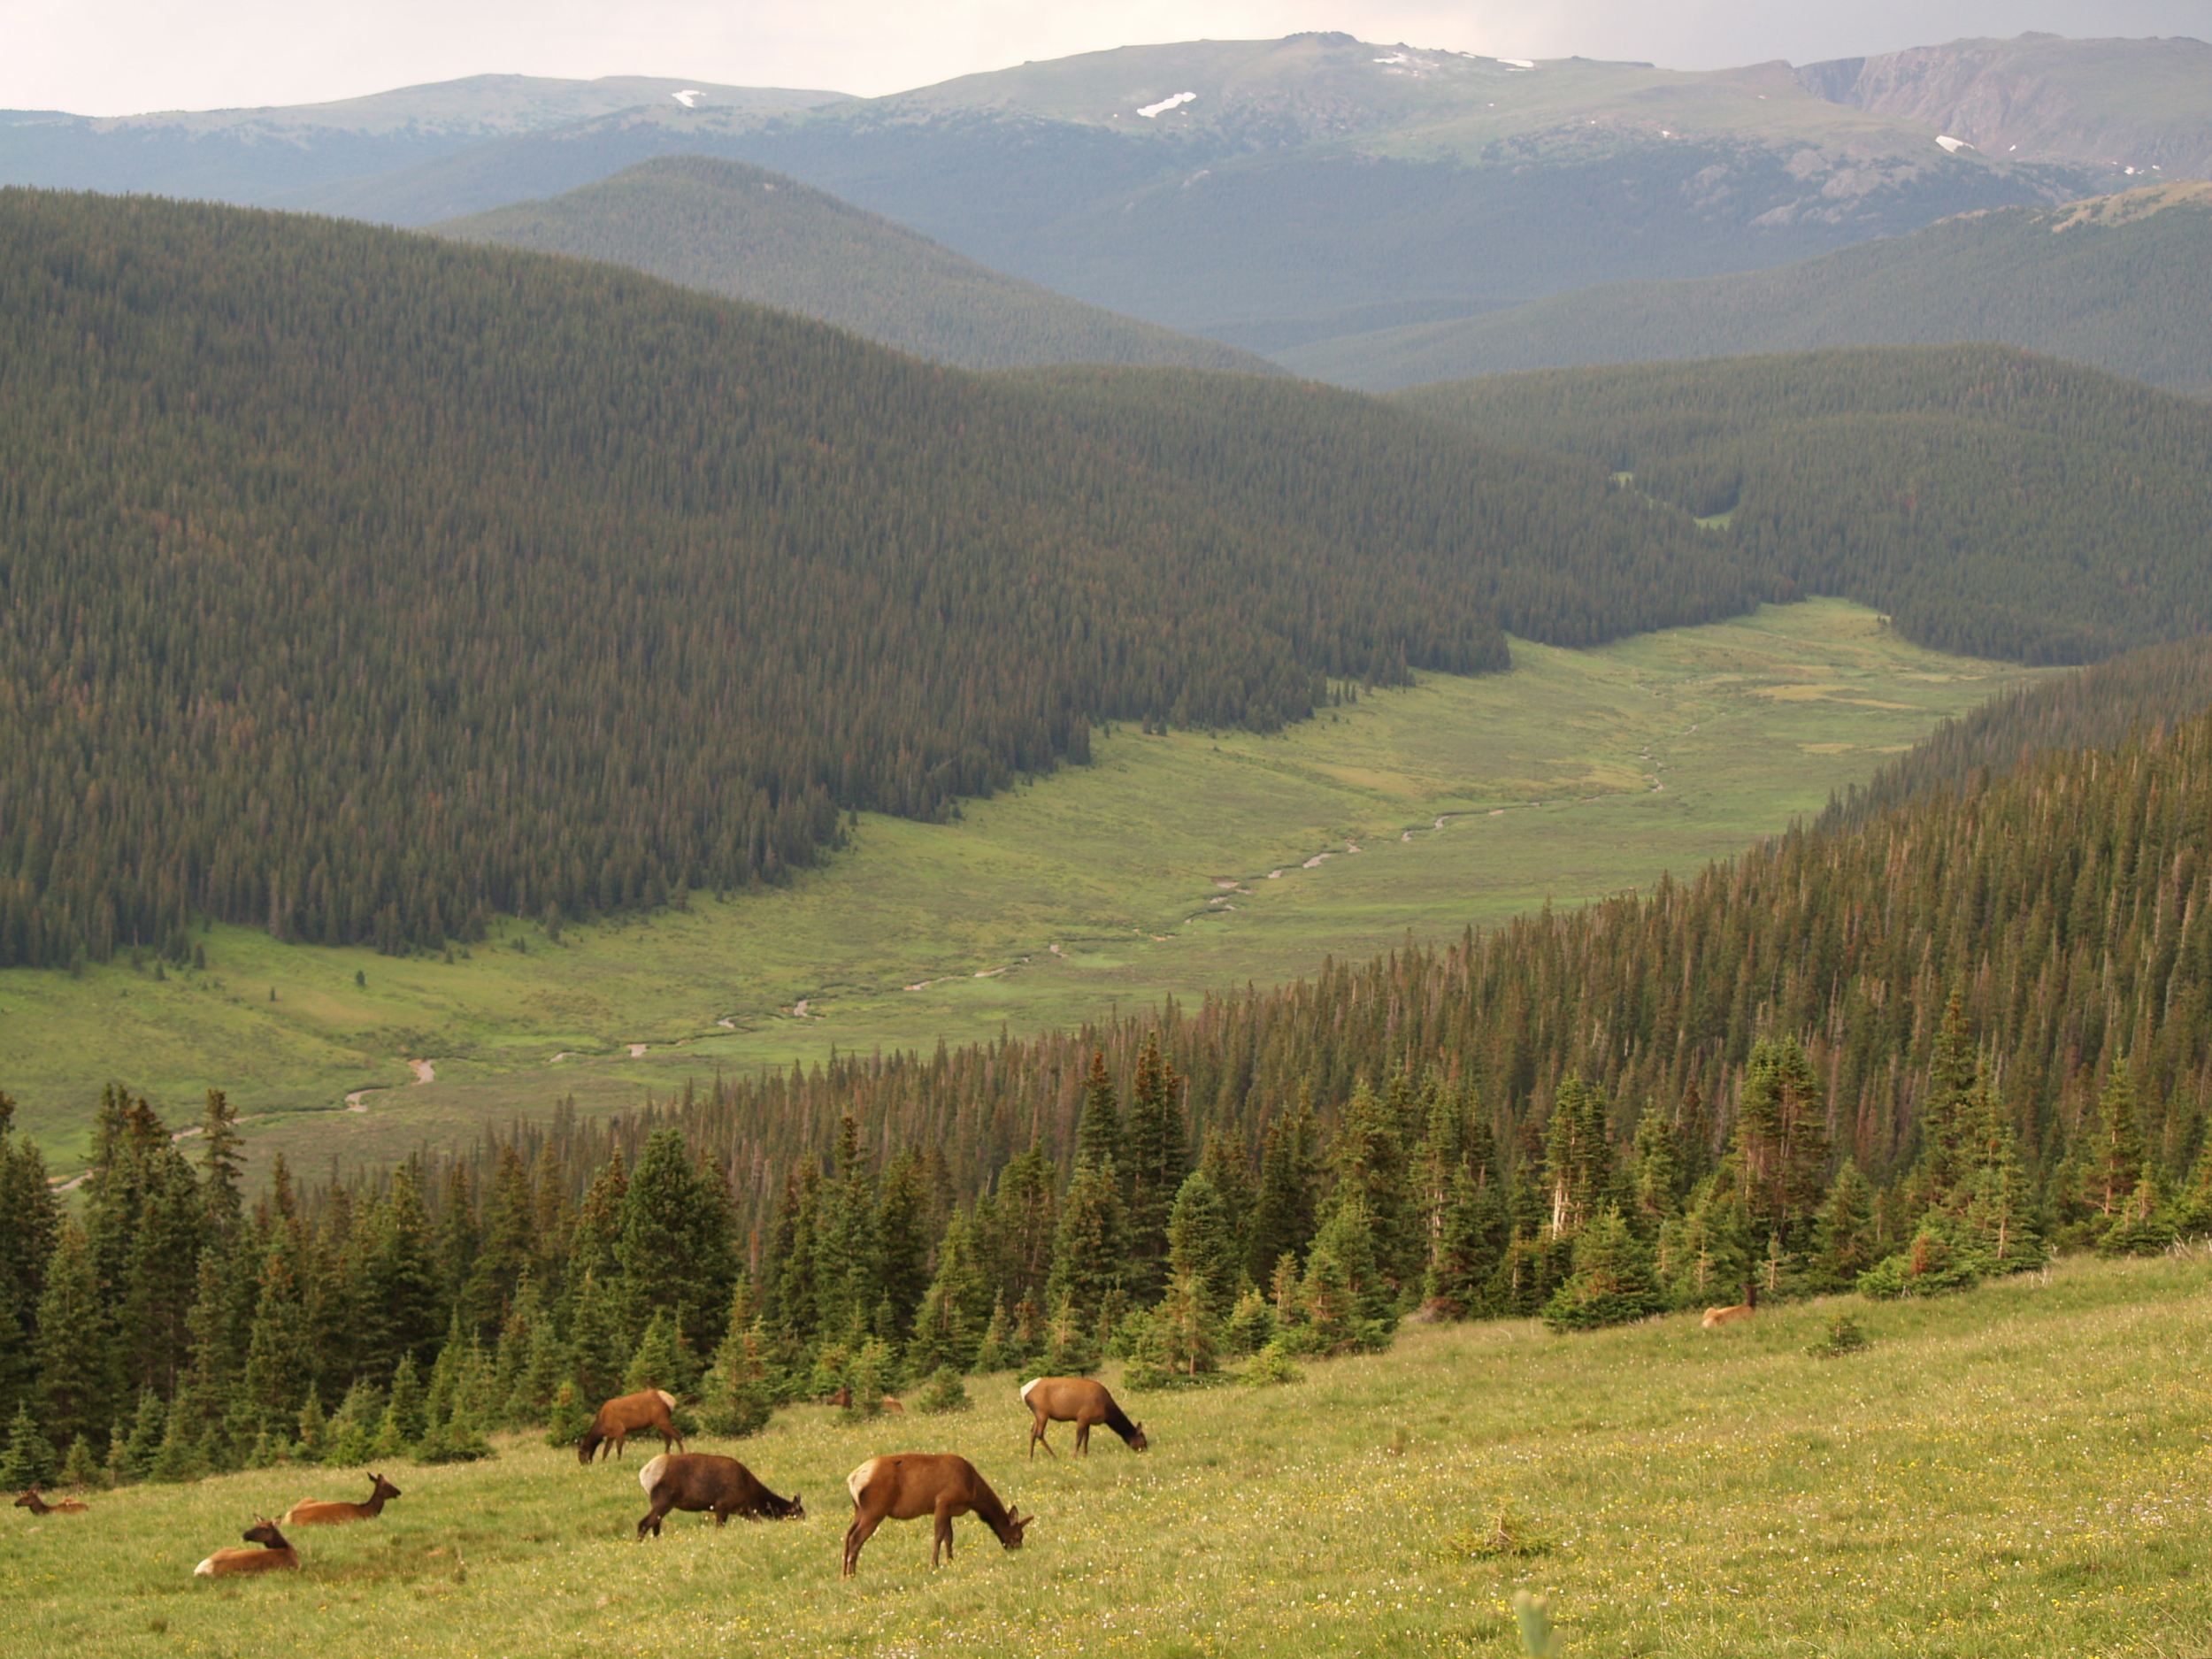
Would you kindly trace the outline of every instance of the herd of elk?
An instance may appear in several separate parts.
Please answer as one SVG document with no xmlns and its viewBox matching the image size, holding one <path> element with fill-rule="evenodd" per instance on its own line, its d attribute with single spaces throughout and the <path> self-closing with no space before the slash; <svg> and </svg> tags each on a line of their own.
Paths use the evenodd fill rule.
<svg viewBox="0 0 2212 1659">
<path fill-rule="evenodd" d="M 27 1509 L 35 1517 L 55 1513 L 75 1514 L 87 1512 L 88 1506 L 74 1497 L 65 1497 L 56 1502 L 49 1503 L 43 1500 L 35 1485 L 15 1498 L 13 1507 Z"/>
<path fill-rule="evenodd" d="M 675 1426 L 672 1413 L 677 1402 L 675 1397 L 663 1389 L 650 1389 L 611 1400 L 603 1404 L 578 1445 L 579 1461 L 588 1465 L 610 1441 L 618 1458 L 621 1456 L 626 1437 L 649 1430 L 660 1435 L 664 1451 L 671 1448 L 680 1450 L 685 1440 Z"/>
<path fill-rule="evenodd" d="M 770 1491 L 740 1461 L 713 1454 L 664 1453 L 653 1457 L 641 1471 L 639 1479 L 651 1508 L 637 1525 L 636 1540 L 641 1542 L 649 1532 L 658 1538 L 663 1517 L 672 1509 L 712 1513 L 718 1528 L 733 1513 L 749 1518 L 805 1519 L 800 1494 L 786 1499 Z"/>
<path fill-rule="evenodd" d="M 389 1483 L 382 1474 L 372 1474 L 373 1489 L 369 1499 L 363 1502 L 304 1500 L 296 1504 L 281 1518 L 284 1525 L 341 1525 L 377 1517 L 387 1502 L 403 1496 L 400 1489 Z"/>
<path fill-rule="evenodd" d="M 844 1539 L 842 1578 L 855 1577 L 859 1552 L 883 1521 L 934 1517 L 932 1567 L 937 1566 L 940 1554 L 949 1563 L 953 1554 L 952 1520 L 972 1512 L 989 1526 L 1008 1551 L 1021 1548 L 1025 1528 L 1036 1519 L 1009 1509 L 968 1460 L 955 1454 L 905 1454 L 872 1458 L 854 1470 L 846 1483 L 854 1502 L 854 1516 Z"/>
<path fill-rule="evenodd" d="M 1075 1425 L 1075 1451 L 1087 1457 L 1089 1429 L 1102 1422 L 1118 1434 L 1137 1453 L 1146 1450 L 1148 1443 L 1142 1425 L 1131 1421 L 1102 1385 L 1087 1378 L 1039 1377 L 1022 1386 L 1021 1398 L 1033 1410 L 1033 1424 L 1029 1440 L 1029 1457 L 1033 1460 L 1037 1445 L 1042 1444 L 1049 1455 L 1057 1457 L 1046 1438 L 1050 1423 L 1072 1422 Z"/>
<path fill-rule="evenodd" d="M 1710 1330 L 1750 1318 L 1756 1311 L 1756 1284 L 1747 1283 L 1743 1286 L 1746 1299 L 1743 1303 L 1731 1306 L 1717 1306 L 1707 1309 L 1701 1320 L 1701 1329 Z"/>
<path fill-rule="evenodd" d="M 195 1576 L 219 1577 L 283 1570 L 298 1571 L 302 1563 L 296 1550 L 283 1538 L 275 1523 L 262 1516 L 242 1536 L 245 1544 L 260 1546 L 253 1548 L 230 1547 L 219 1549 L 196 1564 Z"/>
</svg>

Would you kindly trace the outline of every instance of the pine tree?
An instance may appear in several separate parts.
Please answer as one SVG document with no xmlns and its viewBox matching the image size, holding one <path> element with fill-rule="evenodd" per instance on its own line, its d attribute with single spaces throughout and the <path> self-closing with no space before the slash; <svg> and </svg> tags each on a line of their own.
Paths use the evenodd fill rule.
<svg viewBox="0 0 2212 1659">
<path fill-rule="evenodd" d="M 661 1389 L 680 1395 L 688 1395 L 696 1390 L 699 1368 L 672 1310 L 664 1307 L 656 1311 L 633 1353 L 621 1381 L 624 1393 Z"/>
<path fill-rule="evenodd" d="M 403 1353 L 394 1371 L 385 1408 L 372 1449 L 372 1456 L 387 1459 L 411 1455 L 428 1430 L 427 1405 L 412 1353 Z"/>
<path fill-rule="evenodd" d="M 502 1148 L 491 1186 L 480 1249 L 466 1276 L 460 1304 L 470 1329 L 480 1333 L 497 1330 L 504 1322 L 533 1265 L 536 1197 L 518 1151 L 511 1142 Z"/>
<path fill-rule="evenodd" d="M 246 1361 L 239 1396 L 239 1420 L 245 1432 L 288 1435 L 314 1380 L 315 1361 L 294 1271 L 292 1241 L 280 1232 L 265 1256 L 259 1295 L 249 1336 Z"/>
<path fill-rule="evenodd" d="M 1102 1049 L 1094 1049 L 1080 1099 L 1076 1157 L 1077 1164 L 1119 1170 L 1123 1162 L 1123 1136 L 1116 1088 Z"/>
<path fill-rule="evenodd" d="M 1685 1162 L 1679 1138 L 1665 1114 L 1647 1104 L 1638 1121 L 1632 1156 L 1630 1207 L 1625 1212 L 1630 1222 L 1647 1240 L 1655 1240 L 1663 1224 L 1679 1213 L 1684 1190 Z"/>
<path fill-rule="evenodd" d="M 1792 1038 L 1768 1038 L 1755 1043 L 1745 1070 L 1733 1140 L 1734 1155 L 1740 1163 L 1745 1198 L 1755 1227 L 1781 1238 L 1788 1250 L 1803 1249 L 1822 1191 L 1822 1176 L 1828 1156 L 1824 1100 L 1808 1056 Z"/>
<path fill-rule="evenodd" d="M 2136 1114 L 2136 1092 L 2126 1064 L 2116 1062 L 2109 1072 L 2100 1101 L 2094 1131 L 2085 1134 L 2089 1155 L 2084 1172 L 2084 1193 L 2101 1217 L 2110 1218 L 2124 1210 L 2144 1177 L 2145 1147 Z"/>
<path fill-rule="evenodd" d="M 0 1414 L 12 1414 L 16 1404 L 30 1397 L 36 1380 L 35 1351 L 37 1311 L 44 1287 L 46 1268 L 60 1228 L 59 1212 L 36 1147 L 12 1131 L 16 1102 L 0 1091 Z"/>
<path fill-rule="evenodd" d="M 1497 1184 L 1463 1167 L 1455 1175 L 1443 1221 L 1443 1227 L 1424 1288 L 1425 1300 L 1446 1317 L 1463 1319 L 1472 1317 L 1486 1306 L 1486 1291 L 1501 1264 L 1509 1229 Z"/>
<path fill-rule="evenodd" d="M 1316 1224 L 1316 1196 L 1320 1184 L 1314 1114 L 1309 1088 L 1302 1084 L 1294 1110 L 1277 1116 L 1265 1134 L 1249 1234 L 1248 1267 L 1255 1282 L 1269 1282 L 1285 1254 L 1302 1257 L 1311 1241 Z"/>
<path fill-rule="evenodd" d="M 1141 1303 L 1155 1298 L 1164 1276 L 1168 1222 L 1171 1207 L 1188 1170 L 1187 1133 L 1185 1125 L 1182 1081 L 1160 1052 L 1156 1033 L 1148 1033 L 1133 1080 L 1128 1118 L 1123 1133 L 1126 1280 L 1130 1294 Z"/>
<path fill-rule="evenodd" d="M 93 1454 L 90 1442 L 86 1436 L 80 1434 L 72 1440 L 58 1473 L 58 1479 L 63 1486 L 80 1491 L 96 1483 L 99 1478 L 99 1465 Z"/>
<path fill-rule="evenodd" d="M 1647 1253 L 1615 1206 L 1608 1205 L 1582 1229 L 1576 1239 L 1573 1271 L 1545 1306 L 1544 1321 L 1555 1332 L 1586 1330 L 1635 1320 L 1657 1310 L 1663 1304 Z"/>
<path fill-rule="evenodd" d="M 167 1403 L 150 1387 L 142 1390 L 130 1428 L 110 1459 L 119 1480 L 134 1483 L 147 1479 L 152 1472 L 154 1462 L 168 1432 L 170 1412 Z"/>
<path fill-rule="evenodd" d="M 432 1226 L 421 1200 L 416 1165 L 411 1159 L 395 1169 L 389 1192 L 365 1223 L 370 1235 L 363 1282 L 364 1371 L 374 1380 L 388 1380 L 402 1355 L 412 1356 L 419 1366 L 432 1360 L 448 1317 L 442 1303 Z"/>
<path fill-rule="evenodd" d="M 1041 1144 L 1033 1141 L 1027 1149 L 1009 1160 L 998 1179 L 995 1210 L 1000 1281 L 1011 1304 L 1018 1309 L 1025 1303 L 1041 1307 L 1047 1299 L 1057 1230 L 1056 1171 Z"/>
<path fill-rule="evenodd" d="M 1188 1377 L 1213 1370 L 1219 1346 L 1218 1316 L 1211 1301 L 1212 1290 L 1202 1274 L 1194 1271 L 1177 1271 L 1171 1275 L 1166 1293 L 1153 1318 L 1163 1353 L 1163 1362 Z"/>
<path fill-rule="evenodd" d="M 877 1196 L 868 1162 L 860 1145 L 856 1121 L 849 1111 L 841 1120 L 833 1179 L 823 1190 L 819 1218 L 815 1232 L 815 1280 L 821 1330 L 839 1333 L 867 1320 L 882 1292 L 879 1240 L 876 1232 Z M 641 1163 L 634 1195 L 645 1179 L 645 1166 Z"/>
<path fill-rule="evenodd" d="M 956 1212 L 938 1244 L 936 1271 L 915 1317 L 912 1335 L 907 1352 L 910 1368 L 922 1375 L 948 1366 L 964 1373 L 974 1363 L 981 1329 L 974 1310 L 986 1289 L 972 1260 L 972 1232 L 967 1219 Z"/>
<path fill-rule="evenodd" d="M 33 1417 L 27 1402 L 19 1402 L 9 1426 L 4 1449 L 0 1451 L 0 1489 L 19 1491 L 34 1485 L 50 1485 L 59 1462 L 54 1447 Z"/>
<path fill-rule="evenodd" d="M 929 1242 L 926 1233 L 926 1204 L 919 1156 L 911 1148 L 894 1159 L 886 1170 L 881 1184 L 874 1229 L 880 1260 L 874 1282 L 894 1312 L 893 1339 L 903 1341 L 910 1330 L 912 1317 L 929 1285 Z"/>
<path fill-rule="evenodd" d="M 1166 1231 L 1170 1277 L 1189 1277 L 1206 1307 L 1215 1317 L 1225 1316 L 1233 1302 L 1242 1268 L 1225 1208 L 1210 1178 L 1202 1168 L 1189 1174 L 1178 1191 Z"/>
<path fill-rule="evenodd" d="M 56 1445 L 65 1445 L 78 1434 L 93 1434 L 117 1415 L 116 1393 L 111 1370 L 113 1356 L 104 1295 L 98 1281 L 91 1246 L 84 1230 L 73 1219 L 65 1221 L 46 1271 L 46 1281 L 37 1316 L 37 1421 Z"/>
<path fill-rule="evenodd" d="M 1609 1189 L 1612 1170 L 1612 1152 L 1604 1100 L 1597 1092 L 1587 1088 L 1578 1076 L 1571 1076 L 1561 1085 L 1546 1139 L 1545 1182 L 1550 1233 L 1556 1239 L 1573 1234 L 1592 1217 Z"/>
<path fill-rule="evenodd" d="M 995 1297 L 992 1311 L 978 1348 L 973 1368 L 979 1373 L 987 1374 L 1013 1370 L 1020 1365 L 1024 1357 L 1016 1340 L 1012 1323 L 1007 1313 L 1003 1291 Z"/>
<path fill-rule="evenodd" d="M 1812 1289 L 1833 1293 L 1849 1290 L 1875 1261 L 1878 1248 L 1874 1192 L 1855 1161 L 1847 1159 L 1839 1171 L 1820 1210 L 1814 1229 L 1814 1250 L 1809 1278 Z"/>
<path fill-rule="evenodd" d="M 613 1291 L 603 1283 L 595 1273 L 586 1273 L 574 1300 L 568 1344 L 580 1396 L 594 1411 L 602 1402 L 618 1396 L 629 1356 Z"/>
<path fill-rule="evenodd" d="M 1120 1285 L 1123 1261 L 1119 1196 L 1112 1165 L 1079 1161 L 1060 1208 L 1048 1296 L 1055 1306 L 1067 1301 L 1086 1320 L 1097 1318 L 1110 1294 Z"/>
</svg>

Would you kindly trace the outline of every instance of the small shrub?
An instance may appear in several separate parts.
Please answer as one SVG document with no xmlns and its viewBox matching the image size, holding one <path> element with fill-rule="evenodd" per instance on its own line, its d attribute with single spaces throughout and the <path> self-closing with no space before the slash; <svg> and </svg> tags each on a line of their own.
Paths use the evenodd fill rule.
<svg viewBox="0 0 2212 1659">
<path fill-rule="evenodd" d="M 580 1398 L 575 1382 L 564 1382 L 558 1389 L 549 1415 L 544 1442 L 552 1448 L 571 1447 L 577 1443 L 589 1428 L 596 1413 Z"/>
<path fill-rule="evenodd" d="M 941 1415 L 968 1411 L 973 1407 L 960 1372 L 949 1366 L 944 1366 L 932 1374 L 916 1401 L 916 1409 L 924 1414 Z"/>
<path fill-rule="evenodd" d="M 1126 1393 L 1141 1393 L 1162 1391 L 1174 1386 L 1179 1379 L 1173 1371 L 1155 1360 L 1141 1358 L 1129 1362 L 1123 1373 L 1120 1386 Z"/>
<path fill-rule="evenodd" d="M 1248 1288 L 1239 1298 L 1223 1330 L 1224 1347 L 1233 1355 L 1244 1356 L 1257 1354 L 1275 1339 L 1280 1328 L 1280 1317 L 1273 1305 L 1256 1289 Z"/>
<path fill-rule="evenodd" d="M 1857 1323 L 1847 1315 L 1839 1313 L 1831 1318 L 1826 1337 L 1822 1340 L 1808 1346 L 1805 1351 L 1809 1356 L 1820 1358 L 1836 1357 L 1870 1347 L 1870 1341 Z"/>
<path fill-rule="evenodd" d="M 1540 1538 L 1512 1510 L 1509 1499 L 1500 1498 L 1485 1525 L 1476 1532 L 1458 1534 L 1448 1541 L 1452 1554 L 1479 1560 L 1529 1559 L 1549 1552 L 1549 1542 Z"/>
<path fill-rule="evenodd" d="M 1292 1360 L 1289 1348 L 1284 1340 L 1279 1338 L 1264 1345 L 1247 1366 L 1242 1375 L 1243 1382 L 1251 1386 L 1278 1386 L 1302 1381 L 1304 1373 Z"/>
</svg>

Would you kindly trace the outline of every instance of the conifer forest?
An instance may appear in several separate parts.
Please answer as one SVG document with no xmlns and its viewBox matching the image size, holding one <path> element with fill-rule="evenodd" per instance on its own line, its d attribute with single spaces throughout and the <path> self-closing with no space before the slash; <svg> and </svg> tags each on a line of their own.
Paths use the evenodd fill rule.
<svg viewBox="0 0 2212 1659">
<path fill-rule="evenodd" d="M 1998 345 L 1891 348 L 1491 377 L 1376 398 L 1279 375 L 1118 364 L 975 373 L 611 265 L 242 207 L 0 189 L 0 968 L 65 974 L 131 951 L 188 963 L 212 920 L 311 945 L 446 952 L 503 925 L 645 915 L 703 891 L 741 895 L 833 859 L 863 810 L 941 822 L 970 801 L 1089 760 L 1094 730 L 1283 729 L 1363 688 L 1511 670 L 1515 639 L 1576 649 L 1822 594 L 1877 605 L 1921 645 L 2079 670 L 1987 704 L 1733 860 L 1479 933 L 1049 1032 L 707 1080 L 603 1118 L 565 1109 L 378 1167 L 261 1165 L 224 1090 L 181 1118 L 119 1081 L 100 1087 L 89 1170 L 64 1185 L 0 1098 L 0 1484 L 178 1482 L 282 1462 L 471 1461 L 511 1430 L 571 1445 L 610 1394 L 665 1387 L 697 1427 L 741 1437 L 795 1402 L 954 1394 L 971 1372 L 1121 1369 L 1133 1394 L 1389 1348 L 1404 1322 L 1520 1318 L 1572 1333 L 1743 1299 L 1924 1297 L 2043 1268 L 2060 1250 L 2146 1256 L 2212 1229 L 2211 411 L 2185 397 Z"/>
</svg>

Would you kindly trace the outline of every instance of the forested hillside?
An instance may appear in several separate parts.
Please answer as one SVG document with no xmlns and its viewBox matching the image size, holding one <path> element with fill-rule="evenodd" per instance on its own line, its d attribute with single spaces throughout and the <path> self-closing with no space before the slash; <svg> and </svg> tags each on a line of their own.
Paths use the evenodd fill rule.
<svg viewBox="0 0 2212 1659">
<path fill-rule="evenodd" d="M 1823 827 L 1840 827 L 1944 788 L 1963 789 L 1981 773 L 2001 778 L 2039 751 L 2095 747 L 2113 750 L 2139 730 L 2178 725 L 2212 707 L 2212 642 L 2200 636 L 2134 650 L 2085 670 L 1998 696 L 1962 717 L 1946 720 L 1933 733 L 1828 808 L 1822 818 Z"/>
<path fill-rule="evenodd" d="M 926 357 L 977 368 L 1068 362 L 1165 363 L 1266 374 L 1277 372 L 1265 358 L 1100 309 L 985 267 L 910 230 L 782 175 L 735 162 L 684 155 L 645 163 L 547 201 L 526 203 L 431 227 L 438 235 L 620 263 L 692 288 L 797 311 Z"/>
<path fill-rule="evenodd" d="M 733 1082 L 598 1126 L 564 1117 L 474 1149 L 302 1191 L 279 1166 L 250 1203 L 230 1106 L 211 1095 L 195 1144 L 123 1090 L 104 1098 L 81 1217 L 59 1214 L 35 1148 L 0 1132 L 0 1395 L 15 1479 L 73 1463 L 160 1480 L 288 1456 L 480 1455 L 488 1425 L 537 1425 L 572 1440 L 592 1402 L 626 1386 L 680 1390 L 720 1432 L 747 1432 L 780 1402 L 847 1388 L 858 1404 L 933 1373 L 1025 1365 L 1064 1372 L 1124 1355 L 1125 1386 L 1161 1386 L 1258 1348 L 1265 1363 L 1386 1344 L 1401 1315 L 1536 1314 L 1567 1330 L 1726 1299 L 1754 1279 L 1769 1299 L 1855 1286 L 1871 1295 L 1930 1294 L 2040 1264 L 2051 1246 L 2148 1254 L 2211 1224 L 2212 717 L 2123 747 L 2046 754 L 1967 794 L 1940 793 L 1844 831 L 1798 831 L 1686 883 L 1369 964 L 1329 966 L 1311 983 L 1071 1033 Z"/>
<path fill-rule="evenodd" d="M 1084 751 L 1094 719 L 1271 726 L 1307 714 L 1328 678 L 1395 682 L 1416 667 L 1470 673 L 1506 664 L 1496 607 L 1517 582 L 1554 592 L 1569 641 L 1735 613 L 1773 593 L 1672 512 L 1641 509 L 1585 459 L 1530 457 L 1391 411 L 1373 417 L 1406 434 L 1381 471 L 1338 465 L 1303 501 L 1216 487 L 1081 431 L 1036 393 L 928 365 L 806 320 L 704 296 L 610 267 L 316 220 L 203 206 L 11 191 L 0 196 L 1 365 L 10 470 L 0 500 L 0 964 L 58 964 L 137 941 L 180 957 L 195 913 L 265 926 L 279 938 L 434 948 L 503 912 L 558 920 L 771 879 L 834 840 L 844 809 L 926 815 Z"/>
<path fill-rule="evenodd" d="M 1565 449 L 1632 476 L 1635 488 L 1713 521 L 1716 540 L 1769 578 L 1886 610 L 1908 636 L 1938 649 L 2039 663 L 2091 662 L 2137 644 L 2201 633 L 2212 619 L 2212 568 L 2204 558 L 2206 525 L 2212 522 L 2212 407 L 2095 371 L 1996 346 L 1877 349 L 1505 375 L 1409 389 L 1394 400 L 1507 442 Z"/>
<path fill-rule="evenodd" d="M 1278 351 L 1276 359 L 1296 373 L 1363 388 L 1382 389 L 1511 370 L 1799 350 L 1841 345 L 2001 342 L 2198 396 L 2212 391 L 2212 183 L 2159 185 L 2057 208 L 2008 207 L 1978 212 L 1773 269 L 1716 277 L 1603 284 L 1470 318 L 1338 338 Z"/>
</svg>

